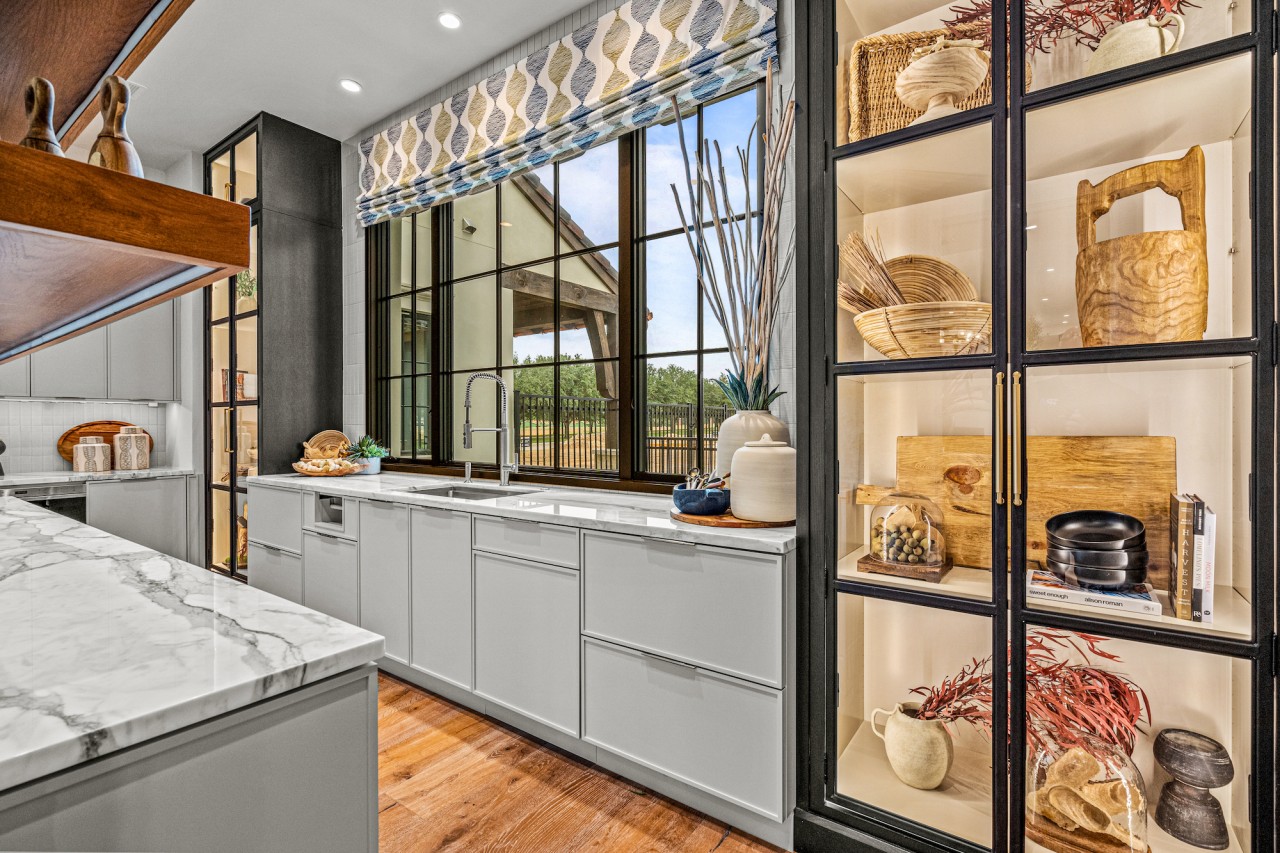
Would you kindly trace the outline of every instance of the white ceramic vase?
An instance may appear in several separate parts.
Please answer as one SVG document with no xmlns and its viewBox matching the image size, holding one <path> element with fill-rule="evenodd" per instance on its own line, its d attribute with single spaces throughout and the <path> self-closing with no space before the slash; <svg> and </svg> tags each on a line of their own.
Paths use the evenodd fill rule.
<svg viewBox="0 0 1280 853">
<path fill-rule="evenodd" d="M 1185 29 L 1185 19 L 1179 14 L 1169 14 L 1159 19 L 1154 16 L 1126 23 L 1109 31 L 1102 39 L 1096 51 L 1088 61 L 1087 74 L 1094 75 L 1140 62 L 1159 58 L 1177 50 L 1181 43 Z"/>
<path fill-rule="evenodd" d="M 120 433 L 113 437 L 112 443 L 114 451 L 114 465 L 117 470 L 145 470 L 150 468 L 150 438 L 141 427 L 133 426 L 127 426 L 122 428 Z"/>
<path fill-rule="evenodd" d="M 743 520 L 776 523 L 792 523 L 796 517 L 796 451 L 785 442 L 773 440 L 771 435 L 767 433 L 758 440 L 748 442 L 733 456 L 733 478 L 730 485 L 731 510 L 734 516 Z"/>
<path fill-rule="evenodd" d="M 897 77 L 895 91 L 901 101 L 909 108 L 923 113 L 911 125 L 920 124 L 960 112 L 958 105 L 975 93 L 989 74 L 990 58 L 988 53 L 968 42 L 952 42 L 941 39 L 912 61 Z"/>
<path fill-rule="evenodd" d="M 717 437 L 716 450 L 716 472 L 722 475 L 732 474 L 732 461 L 737 451 L 749 441 L 755 441 L 768 434 L 779 440 L 790 443 L 789 429 L 786 424 L 774 416 L 767 410 L 737 411 L 722 423 Z"/>
<path fill-rule="evenodd" d="M 97 436 L 81 437 L 79 443 L 72 448 L 73 460 L 73 471 L 81 473 L 102 473 L 111 471 L 112 456 L 111 445 L 105 443 L 101 437 Z"/>
<path fill-rule="evenodd" d="M 942 784 L 952 764 L 954 754 L 951 736 L 942 723 L 936 720 L 920 720 L 915 716 L 920 703 L 910 702 L 897 704 L 893 710 L 875 709 L 871 715 L 872 731 L 884 741 L 886 754 L 891 767 L 900 780 L 911 787 L 923 790 L 932 790 Z M 877 728 L 877 717 L 886 715 L 883 731 Z"/>
</svg>

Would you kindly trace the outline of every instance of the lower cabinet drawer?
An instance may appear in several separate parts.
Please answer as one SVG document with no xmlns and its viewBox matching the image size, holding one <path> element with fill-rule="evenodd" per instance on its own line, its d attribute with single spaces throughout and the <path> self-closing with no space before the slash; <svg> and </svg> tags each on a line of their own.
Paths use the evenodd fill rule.
<svg viewBox="0 0 1280 853">
<path fill-rule="evenodd" d="M 248 491 L 248 501 L 252 509 L 252 535 L 255 541 L 296 553 L 300 552 L 302 547 L 303 507 L 304 493 L 294 489 L 283 489 L 251 484 Z"/>
<path fill-rule="evenodd" d="M 474 518 L 474 547 L 479 550 L 534 560 L 539 562 L 575 568 L 579 567 L 579 530 L 575 528 L 518 519 L 491 517 L 477 514 Z"/>
<path fill-rule="evenodd" d="M 784 747 L 784 694 L 779 691 L 584 637 L 584 685 L 583 740 L 775 820 L 783 820 L 785 776 Z"/>
<path fill-rule="evenodd" d="M 249 542 L 249 585 L 296 603 L 303 603 L 302 557 L 271 546 L 254 542 Z"/>
<path fill-rule="evenodd" d="M 357 564 L 357 548 L 356 543 L 330 536 L 306 532 L 303 536 L 303 577 L 302 602 L 305 606 L 352 624 L 357 624 L 359 616 L 358 601 L 359 590 Z"/>
</svg>

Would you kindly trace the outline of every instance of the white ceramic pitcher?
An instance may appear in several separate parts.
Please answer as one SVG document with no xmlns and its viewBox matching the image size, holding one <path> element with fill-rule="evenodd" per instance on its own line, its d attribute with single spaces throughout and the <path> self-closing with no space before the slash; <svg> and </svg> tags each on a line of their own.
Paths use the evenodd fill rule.
<svg viewBox="0 0 1280 853">
<path fill-rule="evenodd" d="M 1103 37 L 1096 51 L 1088 62 L 1087 75 L 1094 75 L 1136 63 L 1162 57 L 1177 50 L 1181 43 L 1185 32 L 1185 19 L 1179 14 L 1170 14 L 1158 19 L 1154 16 L 1126 23 L 1113 29 Z"/>
<path fill-rule="evenodd" d="M 923 790 L 932 790 L 942 784 L 952 764 L 954 754 L 951 736 L 942 723 L 936 720 L 922 720 L 915 716 L 920 703 L 909 702 L 897 704 L 893 710 L 875 709 L 870 718 L 872 731 L 885 742 L 886 755 L 891 767 L 900 780 L 911 787 Z M 887 716 L 883 732 L 877 728 L 877 718 L 881 715 Z"/>
</svg>

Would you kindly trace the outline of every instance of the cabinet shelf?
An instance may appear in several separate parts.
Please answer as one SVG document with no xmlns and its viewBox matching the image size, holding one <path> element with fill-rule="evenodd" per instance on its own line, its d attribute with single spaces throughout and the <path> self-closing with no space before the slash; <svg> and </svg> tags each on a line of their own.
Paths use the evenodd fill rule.
<svg viewBox="0 0 1280 853">
<path fill-rule="evenodd" d="M 1089 617 L 1110 624 L 1138 624 L 1193 635 L 1211 636 L 1247 641 L 1252 637 L 1252 604 L 1234 587 L 1219 585 L 1214 588 L 1214 622 L 1205 624 L 1169 616 L 1172 610 L 1167 592 L 1158 590 L 1154 593 L 1165 615 L 1120 614 L 1096 608 L 1034 600 L 1029 602 L 1026 610 L 1029 621 L 1034 622 L 1037 613 L 1048 614 L 1055 613 Z"/>
<path fill-rule="evenodd" d="M 837 577 L 842 580 L 912 591 L 930 593 L 939 596 L 939 606 L 947 604 L 946 598 L 961 598 L 990 603 L 992 595 L 992 576 L 990 570 L 957 566 L 953 567 L 939 583 L 935 583 L 908 578 L 862 571 L 857 568 L 857 561 L 868 554 L 868 547 L 862 546 L 839 560 L 837 566 Z"/>
</svg>

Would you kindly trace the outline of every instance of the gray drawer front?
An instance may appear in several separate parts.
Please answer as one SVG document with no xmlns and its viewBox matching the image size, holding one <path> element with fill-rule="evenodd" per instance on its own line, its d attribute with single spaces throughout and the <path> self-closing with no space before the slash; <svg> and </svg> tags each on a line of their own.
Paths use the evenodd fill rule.
<svg viewBox="0 0 1280 853">
<path fill-rule="evenodd" d="M 474 556 L 475 636 L 475 693 L 575 737 L 579 734 L 580 678 L 579 579 L 577 571 L 477 552 Z"/>
<path fill-rule="evenodd" d="M 302 603 L 303 593 L 302 570 L 302 560 L 300 556 L 272 547 L 249 542 L 249 585 L 296 603 Z"/>
<path fill-rule="evenodd" d="M 357 547 L 353 542 L 308 532 L 303 535 L 303 605 L 354 625 L 359 622 L 358 595 Z"/>
<path fill-rule="evenodd" d="M 583 639 L 584 678 L 583 740 L 777 821 L 783 820 L 786 775 L 784 763 L 784 693 L 587 638 Z"/>
<path fill-rule="evenodd" d="M 410 632 L 410 532 L 408 507 L 381 501 L 364 501 L 359 504 L 359 580 L 360 626 L 384 636 L 386 657 L 407 664 L 409 660 Z"/>
<path fill-rule="evenodd" d="M 302 548 L 302 511 L 304 492 L 250 485 L 249 489 L 250 521 L 250 537 L 253 541 L 277 547 L 298 554 Z"/>
<path fill-rule="evenodd" d="M 468 690 L 473 686 L 472 524 L 470 514 L 454 511 L 416 507 L 411 511 L 412 635 L 411 666 Z"/>
<path fill-rule="evenodd" d="M 579 565 L 579 530 L 575 528 L 537 522 L 475 515 L 474 520 L 474 547 L 478 550 L 530 559 L 542 562 L 576 569 Z"/>
<path fill-rule="evenodd" d="M 584 630 L 587 634 L 778 688 L 783 686 L 784 571 L 780 557 L 718 548 L 594 532 L 584 532 Z"/>
</svg>

